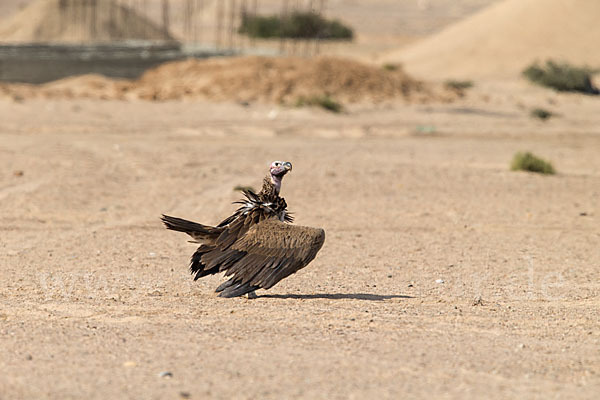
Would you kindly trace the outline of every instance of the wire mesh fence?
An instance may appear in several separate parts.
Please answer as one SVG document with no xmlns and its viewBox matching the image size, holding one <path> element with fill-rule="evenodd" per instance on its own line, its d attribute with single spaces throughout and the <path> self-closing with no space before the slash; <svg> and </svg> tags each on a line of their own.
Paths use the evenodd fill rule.
<svg viewBox="0 0 600 400">
<path fill-rule="evenodd" d="M 219 49 L 242 50 L 259 48 L 281 53 L 311 55 L 318 53 L 320 47 L 319 43 L 323 38 L 317 33 L 300 37 L 288 37 L 268 38 L 250 34 L 242 29 L 243 24 L 253 18 L 265 16 L 267 23 L 270 18 L 278 18 L 282 21 L 291 16 L 303 13 L 321 18 L 326 12 L 327 0 L 133 0 L 58 0 L 59 31 L 69 31 L 71 41 L 85 42 L 90 41 L 146 40 L 157 41 L 175 41 L 190 45 L 213 47 Z"/>
</svg>

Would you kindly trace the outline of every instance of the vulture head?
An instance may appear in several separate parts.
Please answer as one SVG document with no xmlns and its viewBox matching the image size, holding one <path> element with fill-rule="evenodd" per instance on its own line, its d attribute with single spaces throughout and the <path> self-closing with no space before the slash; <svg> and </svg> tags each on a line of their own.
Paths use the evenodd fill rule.
<svg viewBox="0 0 600 400">
<path fill-rule="evenodd" d="M 286 173 L 292 170 L 292 165 L 290 162 L 278 161 L 273 161 L 270 166 L 270 176 L 272 184 L 273 184 L 278 192 L 280 191 L 282 179 Z"/>
</svg>

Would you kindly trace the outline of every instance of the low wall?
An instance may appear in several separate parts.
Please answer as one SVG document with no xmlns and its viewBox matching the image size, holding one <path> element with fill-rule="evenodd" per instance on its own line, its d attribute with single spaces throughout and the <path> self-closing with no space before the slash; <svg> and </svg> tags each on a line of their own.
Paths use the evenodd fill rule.
<svg viewBox="0 0 600 400">
<path fill-rule="evenodd" d="M 233 55 L 233 51 L 223 50 L 184 47 L 177 43 L 133 42 L 122 42 L 124 43 L 85 44 L 0 44 L 0 81 L 30 83 L 43 83 L 70 76 L 93 73 L 119 78 L 137 78 L 146 70 L 162 63 L 177 60 L 193 57 L 198 58 Z"/>
</svg>

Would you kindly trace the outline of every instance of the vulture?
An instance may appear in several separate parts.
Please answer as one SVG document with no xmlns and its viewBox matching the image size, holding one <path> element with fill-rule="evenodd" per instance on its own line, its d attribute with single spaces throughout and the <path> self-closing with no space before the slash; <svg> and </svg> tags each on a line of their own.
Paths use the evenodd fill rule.
<svg viewBox="0 0 600 400">
<path fill-rule="evenodd" d="M 209 226 L 174 217 L 163 215 L 161 219 L 167 229 L 185 233 L 192 237 L 192 242 L 201 244 L 191 257 L 190 270 L 195 280 L 205 276 L 223 272 L 228 280 L 217 287 L 216 291 L 220 297 L 234 297 L 246 295 L 250 298 L 256 298 L 255 289 L 269 289 L 283 279 L 295 273 L 310 263 L 321 248 L 325 239 L 324 229 L 292 225 L 293 218 L 288 211 L 285 199 L 279 196 L 283 177 L 293 168 L 290 162 L 275 161 L 271 164 L 259 194 L 247 189 L 243 191 L 245 198 L 234 203 L 241 205 L 234 213 L 216 226 Z"/>
</svg>

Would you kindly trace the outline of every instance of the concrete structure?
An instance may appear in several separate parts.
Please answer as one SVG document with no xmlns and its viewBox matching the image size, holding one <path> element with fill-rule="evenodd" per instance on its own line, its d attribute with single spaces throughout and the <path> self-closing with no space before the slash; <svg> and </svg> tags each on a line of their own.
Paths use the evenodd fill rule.
<svg viewBox="0 0 600 400">
<path fill-rule="evenodd" d="M 93 73 L 119 78 L 137 78 L 146 70 L 162 63 L 191 57 L 202 58 L 234 55 L 234 51 L 194 47 L 187 47 L 175 42 L 158 43 L 154 42 L 133 41 L 129 42 L 94 44 L 0 44 L 0 81 L 31 83 L 37 84 L 59 79 L 70 76 Z"/>
</svg>

